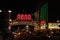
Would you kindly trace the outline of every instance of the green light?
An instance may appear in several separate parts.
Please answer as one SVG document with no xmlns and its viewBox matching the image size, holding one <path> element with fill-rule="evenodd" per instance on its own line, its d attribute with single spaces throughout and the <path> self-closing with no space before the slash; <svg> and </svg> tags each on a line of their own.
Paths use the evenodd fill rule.
<svg viewBox="0 0 60 40">
<path fill-rule="evenodd" d="M 48 23 L 48 3 L 46 3 L 41 7 L 40 16 L 40 21 L 45 20 L 46 20 L 47 23 Z M 46 23 L 46 27 L 48 27 L 48 24 L 47 25 Z"/>
</svg>

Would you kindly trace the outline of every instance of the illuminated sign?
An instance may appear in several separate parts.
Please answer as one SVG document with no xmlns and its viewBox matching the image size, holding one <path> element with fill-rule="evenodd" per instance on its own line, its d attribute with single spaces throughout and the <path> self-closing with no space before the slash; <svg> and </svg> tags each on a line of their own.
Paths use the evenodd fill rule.
<svg viewBox="0 0 60 40">
<path fill-rule="evenodd" d="M 46 24 L 46 21 L 44 20 L 40 22 L 42 24 Z"/>
<path fill-rule="evenodd" d="M 58 23 L 49 23 L 48 26 L 49 24 L 48 28 L 54 28 L 52 29 L 56 28 L 59 28 Z"/>
<path fill-rule="evenodd" d="M 31 14 L 17 14 L 17 18 L 15 19 L 20 20 L 31 20 Z"/>
</svg>

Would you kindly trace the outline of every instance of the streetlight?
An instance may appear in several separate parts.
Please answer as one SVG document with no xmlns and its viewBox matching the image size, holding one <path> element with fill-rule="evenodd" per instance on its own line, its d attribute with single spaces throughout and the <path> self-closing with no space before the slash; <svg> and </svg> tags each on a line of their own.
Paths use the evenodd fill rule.
<svg viewBox="0 0 60 40">
<path fill-rule="evenodd" d="M 8 32 L 11 33 L 11 26 L 8 27 Z"/>
<path fill-rule="evenodd" d="M 11 17 L 11 12 L 13 11 L 9 10 L 8 9 L 9 15 L 9 21 L 12 21 L 10 17 Z"/>
<path fill-rule="evenodd" d="M 26 29 L 29 29 L 29 25 L 26 25 Z"/>
<path fill-rule="evenodd" d="M 12 19 L 9 19 L 9 21 L 12 21 Z"/>
<path fill-rule="evenodd" d="M 13 11 L 9 10 L 7 11 L 10 13 Z"/>
<path fill-rule="evenodd" d="M 0 10 L 0 14 L 2 11 L 3 10 Z"/>
<path fill-rule="evenodd" d="M 57 24 L 59 21 L 60 20 L 57 20 Z"/>
<path fill-rule="evenodd" d="M 8 29 L 11 30 L 11 26 L 9 26 Z"/>
<path fill-rule="evenodd" d="M 27 26 L 26 24 L 26 28 L 29 28 L 28 24 Z"/>
</svg>

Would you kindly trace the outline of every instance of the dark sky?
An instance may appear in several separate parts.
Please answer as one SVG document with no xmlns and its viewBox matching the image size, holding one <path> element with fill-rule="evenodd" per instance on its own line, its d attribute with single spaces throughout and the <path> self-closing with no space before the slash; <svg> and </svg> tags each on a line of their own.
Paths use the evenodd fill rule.
<svg viewBox="0 0 60 40">
<path fill-rule="evenodd" d="M 7 10 L 11 9 L 14 13 L 13 14 L 15 15 L 17 10 L 17 12 L 19 12 L 23 10 L 23 9 L 27 9 L 28 11 L 26 12 L 35 12 L 35 11 L 37 7 L 38 6 L 42 4 L 43 2 L 40 0 L 41 1 L 38 0 L 38 3 L 37 0 L 7 0 L 9 1 L 5 0 L 6 1 L 2 0 L 0 2 L 0 9 L 4 9 L 2 10 L 6 9 L 5 10 L 9 9 Z M 56 22 L 56 20 L 60 20 L 60 17 L 59 12 L 60 14 L 59 8 L 60 10 L 59 6 L 59 2 L 57 1 L 53 1 L 51 0 L 48 5 L 48 11 L 49 9 L 48 13 L 48 17 L 49 19 L 47 20 Z M 46 0 L 44 0 L 44 1 L 45 1 Z M 39 2 L 40 2 L 40 3 L 39 4 Z M 42 3 L 41 4 L 41 2 L 42 2 Z"/>
<path fill-rule="evenodd" d="M 1 8 L 6 9 L 15 9 L 15 10 L 19 9 L 20 10 L 25 8 L 26 9 L 32 10 L 32 11 L 36 9 L 37 7 L 47 1 L 45 0 L 4 0 L 6 1 L 2 0 L 0 2 L 0 10 Z"/>
<path fill-rule="evenodd" d="M 2 0 L 0 1 L 0 9 L 3 9 L 4 10 L 4 9 L 7 10 L 8 9 L 8 10 L 11 9 L 14 13 L 13 13 L 15 15 L 16 14 L 16 10 L 18 12 L 22 11 L 22 9 L 27 9 L 28 10 L 28 12 L 35 12 L 36 8 L 38 6 L 38 2 L 40 1 L 38 0 L 38 2 L 37 2 L 37 0 L 9 0 L 7 1 L 7 0 L 4 1 L 4 0 Z M 52 0 L 49 2 L 49 4 L 48 4 L 48 9 L 49 11 L 48 11 L 48 17 L 49 19 L 47 20 L 56 22 L 56 20 L 60 20 L 60 16 L 59 13 L 60 13 L 60 11 L 59 10 L 60 8 L 59 8 L 59 2 L 58 1 L 53 1 Z M 40 2 L 39 4 L 41 5 L 43 2 L 42 3 Z M 45 1 L 45 0 L 44 0 Z M 40 4 L 41 3 L 41 4 Z M 37 5 L 37 6 L 36 6 Z"/>
<path fill-rule="evenodd" d="M 35 9 L 35 5 L 36 1 L 34 0 L 10 0 L 6 1 L 0 1 L 0 5 L 2 5 L 0 7 L 4 9 L 15 9 L 15 10 L 19 9 L 20 10 L 25 8 L 26 9 L 31 9 L 31 10 Z"/>
<path fill-rule="evenodd" d="M 35 12 L 36 8 L 36 0 L 7 0 L 9 1 L 4 0 L 6 1 L 2 0 L 0 2 L 0 9 L 1 9 L 7 12 L 8 10 L 12 10 L 12 14 L 11 14 L 13 18 L 15 18 L 17 13 L 23 12 L 21 11 L 24 9 L 26 9 L 27 14 L 29 12 L 30 13 Z"/>
<path fill-rule="evenodd" d="M 17 16 L 15 15 L 19 12 L 22 12 L 23 8 L 24 9 L 28 10 L 25 12 L 29 13 L 27 12 L 32 13 L 33 12 L 34 13 L 35 12 L 37 7 L 40 5 L 41 5 L 46 1 L 44 0 L 4 0 L 6 1 L 2 0 L 0 2 L 0 9 L 4 9 L 2 10 L 7 11 L 11 9 L 13 12 L 12 11 L 12 16 Z"/>
<path fill-rule="evenodd" d="M 60 20 L 60 12 L 59 8 L 60 10 L 59 1 L 54 1 L 56 0 L 52 1 L 52 0 L 49 2 L 48 11 L 48 15 L 49 19 L 48 20 L 52 22 L 57 22 L 55 21 Z"/>
</svg>

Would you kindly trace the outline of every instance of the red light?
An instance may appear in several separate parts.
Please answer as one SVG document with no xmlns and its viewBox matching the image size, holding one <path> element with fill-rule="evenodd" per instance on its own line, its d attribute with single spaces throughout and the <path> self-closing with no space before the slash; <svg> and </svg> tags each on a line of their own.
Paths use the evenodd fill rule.
<svg viewBox="0 0 60 40">
<path fill-rule="evenodd" d="M 29 13 L 27 17 L 28 19 L 26 20 L 31 20 L 31 15 Z"/>
<path fill-rule="evenodd" d="M 17 16 L 17 20 L 31 20 L 31 14 L 18 14 Z"/>
<path fill-rule="evenodd" d="M 21 16 L 21 20 L 24 20 L 24 14 L 21 14 L 20 18 Z"/>
<path fill-rule="evenodd" d="M 44 20 L 40 22 L 42 23 L 40 24 L 46 24 L 46 21 Z"/>
<path fill-rule="evenodd" d="M 21 16 L 19 13 L 17 16 L 17 20 L 20 20 Z"/>
<path fill-rule="evenodd" d="M 25 14 L 24 20 L 27 20 L 27 15 Z"/>
</svg>

